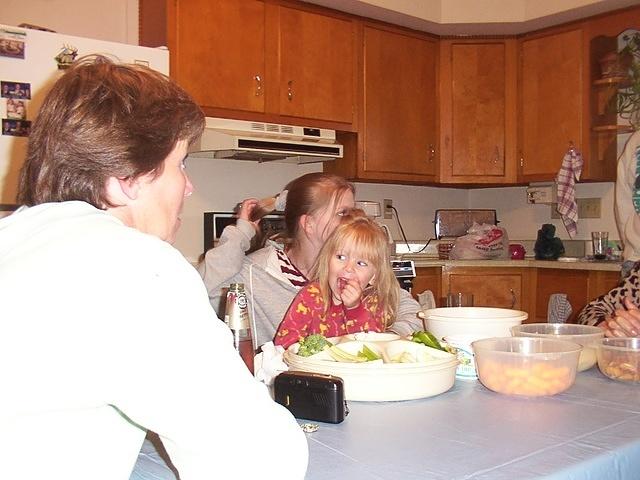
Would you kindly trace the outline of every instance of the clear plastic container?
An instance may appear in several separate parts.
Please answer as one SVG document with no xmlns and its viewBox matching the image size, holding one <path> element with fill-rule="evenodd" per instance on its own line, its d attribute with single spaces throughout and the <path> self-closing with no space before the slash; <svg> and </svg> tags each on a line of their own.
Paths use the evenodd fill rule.
<svg viewBox="0 0 640 480">
<path fill-rule="evenodd" d="M 476 368 L 480 382 L 489 389 L 502 394 L 529 396 L 533 397 L 537 396 L 554 395 L 570 388 L 575 380 L 579 357 L 582 346 L 573 342 L 548 338 L 516 337 L 502 337 L 478 340 L 472 343 L 476 362 Z"/>
<path fill-rule="evenodd" d="M 552 323 L 531 323 L 529 324 L 517 325 L 511 328 L 512 336 L 518 336 L 537 337 L 554 338 L 574 342 L 583 346 L 580 356 L 578 366 L 579 372 L 592 368 L 597 363 L 596 349 L 604 335 L 604 331 L 598 327 L 594 326 L 574 324 Z"/>
<path fill-rule="evenodd" d="M 640 382 L 640 338 L 608 338 L 602 339 L 597 351 L 597 355 L 598 367 L 603 374 L 615 380 L 631 382 Z"/>
</svg>

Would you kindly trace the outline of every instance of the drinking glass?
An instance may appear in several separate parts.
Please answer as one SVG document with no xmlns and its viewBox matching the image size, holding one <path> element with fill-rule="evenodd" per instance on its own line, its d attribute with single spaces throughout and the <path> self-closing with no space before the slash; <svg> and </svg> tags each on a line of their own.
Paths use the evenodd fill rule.
<svg viewBox="0 0 640 480">
<path fill-rule="evenodd" d="M 608 232 L 600 231 L 595 231 L 591 233 L 593 252 L 594 258 L 597 260 L 604 260 L 606 257 L 606 252 L 608 245 Z"/>
<path fill-rule="evenodd" d="M 466 307 L 473 306 L 474 301 L 473 298 L 473 294 L 467 293 L 458 292 L 456 293 L 448 293 L 446 297 L 446 307 Z"/>
</svg>

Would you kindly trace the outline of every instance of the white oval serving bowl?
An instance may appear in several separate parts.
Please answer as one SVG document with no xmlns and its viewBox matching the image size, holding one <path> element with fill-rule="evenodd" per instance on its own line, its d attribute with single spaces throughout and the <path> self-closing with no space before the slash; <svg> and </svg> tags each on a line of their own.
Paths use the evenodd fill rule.
<svg viewBox="0 0 640 480">
<path fill-rule="evenodd" d="M 346 363 L 329 360 L 325 351 L 310 357 L 302 357 L 296 354 L 298 344 L 291 345 L 284 354 L 284 359 L 291 369 L 332 375 L 343 378 L 345 389 L 345 399 L 353 401 L 392 401 L 418 399 L 437 395 L 450 389 L 455 381 L 455 374 L 458 361 L 454 355 L 407 340 L 393 340 L 388 342 L 374 341 L 370 342 L 352 341 L 335 342 L 336 339 L 331 339 L 332 343 L 338 343 L 338 347 L 354 355 L 366 344 L 372 350 L 382 353 L 389 359 L 406 351 L 417 357 L 427 353 L 431 358 L 430 362 L 400 363 L 384 363 L 380 361 L 356 363 Z"/>
</svg>

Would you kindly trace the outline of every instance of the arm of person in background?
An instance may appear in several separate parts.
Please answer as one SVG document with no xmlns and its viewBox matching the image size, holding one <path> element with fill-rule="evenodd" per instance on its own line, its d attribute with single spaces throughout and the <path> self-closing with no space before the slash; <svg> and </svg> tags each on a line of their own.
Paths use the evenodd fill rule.
<svg viewBox="0 0 640 480">
<path fill-rule="evenodd" d="M 614 209 L 616 224 L 621 240 L 624 245 L 623 258 L 626 261 L 634 261 L 640 258 L 640 236 L 640 220 L 634 206 L 633 199 L 637 174 L 636 173 L 636 150 L 640 143 L 640 132 L 636 132 L 627 142 L 618 162 L 615 189 L 615 198 Z"/>
<path fill-rule="evenodd" d="M 625 309 L 617 309 L 614 314 L 603 321 L 601 326 L 605 331 L 605 336 L 610 337 L 636 337 L 640 336 L 640 311 L 637 305 L 632 302 L 629 298 L 625 298 L 624 303 Z"/>
<path fill-rule="evenodd" d="M 203 280 L 210 299 L 222 296 L 222 288 L 228 286 L 232 278 L 240 272 L 245 258 L 245 252 L 250 248 L 251 240 L 257 232 L 257 222 L 248 221 L 250 214 L 257 204 L 258 200 L 252 198 L 243 201 L 239 210 L 237 223 L 226 227 L 221 235 L 217 246 L 208 250 L 198 266 L 198 270 Z"/>
<path fill-rule="evenodd" d="M 401 288 L 399 298 L 399 304 L 397 312 L 396 319 L 389 328 L 389 330 L 402 336 L 408 335 L 416 331 L 422 330 L 423 328 L 421 320 L 417 317 L 417 313 L 421 310 L 419 303 L 412 297 L 410 293 Z"/>
<path fill-rule="evenodd" d="M 636 265 L 626 277 L 614 288 L 605 294 L 588 303 L 579 314 L 577 318 L 577 323 L 589 325 L 601 325 L 601 323 L 613 317 L 616 311 L 625 310 L 625 299 L 628 298 L 635 304 L 640 304 L 640 274 L 639 265 Z M 602 325 L 604 329 L 607 326 Z"/>
<path fill-rule="evenodd" d="M 617 229 L 621 236 L 621 240 L 625 243 L 625 227 L 628 221 L 635 212 L 632 200 L 632 190 L 635 179 L 635 164 L 632 172 L 629 163 L 631 156 L 624 151 L 617 166 L 617 174 L 615 186 L 615 195 L 614 212 Z"/>
</svg>

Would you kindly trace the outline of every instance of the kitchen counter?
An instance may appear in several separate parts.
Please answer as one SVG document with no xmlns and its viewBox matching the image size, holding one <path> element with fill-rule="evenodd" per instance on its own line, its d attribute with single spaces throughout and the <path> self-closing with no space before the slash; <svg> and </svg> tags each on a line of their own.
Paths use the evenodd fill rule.
<svg viewBox="0 0 640 480">
<path fill-rule="evenodd" d="M 578 374 L 574 386 L 564 393 L 549 397 L 526 398 L 502 395 L 490 391 L 475 380 L 457 380 L 452 390 L 427 399 L 399 402 L 349 402 L 350 413 L 343 423 L 335 425 L 321 423 L 318 432 L 308 434 L 311 457 L 306 480 L 323 480 L 346 478 L 354 480 L 437 479 L 508 479 L 587 480 L 591 479 L 636 480 L 640 469 L 640 385 L 611 381 L 594 368 Z"/>
<path fill-rule="evenodd" d="M 614 271 L 621 271 L 621 262 L 611 261 L 599 261 L 575 258 L 576 257 L 561 257 L 561 259 L 555 261 L 551 260 L 547 261 L 539 260 L 532 258 L 526 258 L 523 260 L 442 260 L 437 257 L 425 255 L 405 254 L 392 257 L 395 259 L 408 260 L 413 260 L 416 267 L 437 267 L 442 266 L 465 267 L 492 267 L 545 268 L 579 270 Z"/>
</svg>

